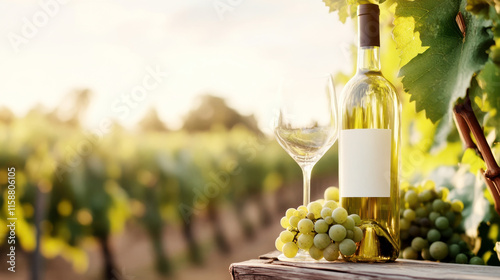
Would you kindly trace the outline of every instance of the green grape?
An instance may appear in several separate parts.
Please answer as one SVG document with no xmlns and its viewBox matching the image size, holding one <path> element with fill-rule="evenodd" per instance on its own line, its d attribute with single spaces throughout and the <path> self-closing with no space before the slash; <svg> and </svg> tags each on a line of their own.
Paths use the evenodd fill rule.
<svg viewBox="0 0 500 280">
<path fill-rule="evenodd" d="M 483 265 L 485 264 L 483 259 L 477 256 L 475 256 L 470 259 L 469 264 L 478 265 Z"/>
<path fill-rule="evenodd" d="M 322 259 L 323 257 L 323 250 L 318 249 L 316 246 L 312 245 L 309 249 L 309 254 L 313 259 L 318 260 Z"/>
<path fill-rule="evenodd" d="M 345 256 L 349 256 L 354 254 L 356 250 L 356 245 L 354 241 L 350 239 L 344 239 L 344 240 L 340 242 L 339 247 L 340 252 Z"/>
<path fill-rule="evenodd" d="M 426 202 L 424 206 L 427 211 L 427 213 L 429 213 L 433 211 L 433 207 L 431 202 Z"/>
<path fill-rule="evenodd" d="M 324 193 L 324 199 L 327 200 L 339 201 L 339 189 L 335 187 L 331 186 L 327 188 Z"/>
<path fill-rule="evenodd" d="M 417 205 L 419 201 L 418 200 L 418 195 L 414 190 L 410 190 L 408 191 L 407 191 L 404 198 L 405 200 L 411 208 L 413 208 Z"/>
<path fill-rule="evenodd" d="M 411 247 L 416 251 L 418 252 L 425 248 L 428 248 L 429 245 L 427 240 L 426 240 L 421 237 L 417 237 L 413 239 L 411 243 Z"/>
<path fill-rule="evenodd" d="M 449 193 L 449 189 L 445 187 L 439 187 L 437 190 L 437 196 L 443 200 L 446 200 Z"/>
<path fill-rule="evenodd" d="M 280 221 L 280 225 L 285 229 L 288 229 L 286 228 L 290 227 L 289 218 L 285 217 L 282 217 Z"/>
<path fill-rule="evenodd" d="M 309 212 L 314 214 L 316 218 L 319 218 L 321 216 L 321 212 L 323 207 L 322 207 L 321 203 L 320 203 L 316 201 L 309 203 L 309 205 L 307 207 L 307 208 Z"/>
<path fill-rule="evenodd" d="M 345 227 L 341 225 L 337 224 L 331 227 L 329 231 L 329 237 L 334 241 L 339 242 L 345 239 L 346 235 L 347 235 L 347 231 Z"/>
<path fill-rule="evenodd" d="M 348 216 L 350 217 L 354 220 L 355 224 L 355 226 L 357 226 L 361 225 L 361 219 L 359 215 L 355 214 L 352 214 Z"/>
<path fill-rule="evenodd" d="M 436 241 L 431 244 L 429 249 L 432 257 L 433 258 L 437 260 L 441 260 L 447 257 L 448 255 L 448 247 L 445 242 L 440 241 Z"/>
<path fill-rule="evenodd" d="M 453 259 L 457 258 L 456 257 L 460 252 L 460 246 L 457 244 L 451 244 L 452 245 L 449 245 L 448 249 L 449 253 L 449 256 Z"/>
<path fill-rule="evenodd" d="M 464 207 L 464 206 L 463 202 L 457 199 L 454 199 L 451 204 L 451 210 L 457 213 L 461 213 L 463 211 Z"/>
<path fill-rule="evenodd" d="M 426 180 L 423 185 L 423 188 L 426 190 L 434 190 L 435 188 L 435 182 L 431 180 Z"/>
<path fill-rule="evenodd" d="M 307 219 L 303 219 L 299 221 L 298 226 L 299 232 L 304 233 L 308 233 L 312 231 L 313 231 L 314 225 L 314 224 L 311 220 Z"/>
<path fill-rule="evenodd" d="M 424 260 L 431 260 L 432 258 L 432 256 L 431 256 L 429 248 L 425 248 L 421 251 L 421 255 Z"/>
<path fill-rule="evenodd" d="M 456 263 L 461 264 L 467 264 L 469 262 L 468 259 L 467 255 L 462 253 L 460 253 L 456 256 L 455 261 Z"/>
<path fill-rule="evenodd" d="M 410 226 L 411 226 L 411 222 L 405 219 L 406 218 L 401 218 L 403 219 L 400 219 L 400 230 L 409 230 Z"/>
<path fill-rule="evenodd" d="M 314 230 L 318 233 L 326 233 L 328 231 L 329 227 L 328 223 L 325 220 L 321 219 L 317 221 L 316 221 L 314 225 Z"/>
<path fill-rule="evenodd" d="M 439 199 L 435 199 L 432 204 L 433 208 L 434 211 L 439 213 L 443 213 L 445 209 L 445 202 L 443 200 Z"/>
<path fill-rule="evenodd" d="M 337 202 L 336 202 L 333 200 L 326 200 L 323 206 L 324 207 L 325 207 L 329 208 L 333 210 L 337 208 L 338 206 Z"/>
<path fill-rule="evenodd" d="M 306 216 L 307 219 L 311 220 L 315 220 L 316 217 L 315 216 L 313 213 L 308 213 Z"/>
<path fill-rule="evenodd" d="M 428 232 L 430 229 L 429 227 L 421 227 L 420 230 L 420 236 L 425 237 L 427 236 Z"/>
<path fill-rule="evenodd" d="M 437 218 L 441 216 L 438 212 L 432 211 L 434 212 L 430 212 L 429 217 L 430 220 L 433 224 Z"/>
<path fill-rule="evenodd" d="M 302 218 L 298 218 L 300 217 L 294 215 L 294 216 L 291 217 L 289 221 L 290 226 L 294 228 L 297 228 L 298 224 L 301 219 Z"/>
<path fill-rule="evenodd" d="M 343 208 L 341 207 L 339 207 L 334 210 L 333 209 L 332 217 L 333 217 L 335 222 L 339 224 L 342 224 L 347 219 L 348 215 L 347 211 Z"/>
<path fill-rule="evenodd" d="M 318 233 L 314 238 L 313 243 L 314 241 L 314 246 L 321 250 L 324 250 L 331 242 L 331 240 L 327 233 Z"/>
<path fill-rule="evenodd" d="M 327 207 L 323 207 L 323 209 L 321 211 L 320 216 L 323 218 L 325 218 L 332 215 L 333 210 L 332 209 Z"/>
<path fill-rule="evenodd" d="M 275 241 L 275 246 L 278 251 L 282 252 L 282 250 L 284 243 L 282 242 L 280 237 L 277 237 Z"/>
<path fill-rule="evenodd" d="M 351 239 L 355 242 L 358 242 L 362 240 L 363 236 L 363 232 L 360 227 L 355 227 L 353 231 L 354 233 L 353 239 Z"/>
<path fill-rule="evenodd" d="M 354 221 L 351 217 L 347 217 L 345 221 L 341 224 L 347 229 L 345 230 L 353 230 L 355 226 L 355 222 Z"/>
<path fill-rule="evenodd" d="M 306 212 L 307 213 L 308 212 L 308 208 L 306 206 L 302 205 L 300 206 L 296 209 L 300 211 L 301 210 Z"/>
<path fill-rule="evenodd" d="M 403 258 L 406 259 L 418 259 L 418 252 L 416 251 L 411 247 L 406 247 L 403 251 Z"/>
<path fill-rule="evenodd" d="M 423 190 L 419 195 L 419 200 L 423 202 L 427 202 L 432 200 L 434 196 L 432 191 L 430 190 Z"/>
<path fill-rule="evenodd" d="M 333 217 L 329 216 L 329 217 L 324 218 L 324 221 L 329 225 L 333 224 L 334 222 L 334 221 Z"/>
<path fill-rule="evenodd" d="M 449 245 L 454 244 L 455 244 L 459 245 L 460 248 L 459 241 L 460 242 L 462 240 L 459 234 L 457 233 L 453 233 L 450 238 L 447 242 Z"/>
<path fill-rule="evenodd" d="M 308 212 L 302 209 L 298 210 L 297 210 L 296 214 L 297 213 L 296 217 L 297 216 L 301 219 L 305 218 L 308 213 Z"/>
<path fill-rule="evenodd" d="M 451 209 L 451 203 L 447 201 L 443 202 L 445 203 L 444 206 L 444 210 L 447 211 Z"/>
<path fill-rule="evenodd" d="M 447 218 L 442 216 L 441 216 L 436 219 L 435 224 L 436 228 L 438 228 L 440 230 L 445 230 L 449 228 L 449 222 Z"/>
<path fill-rule="evenodd" d="M 427 240 L 431 243 L 438 241 L 441 239 L 441 234 L 438 230 L 434 229 L 430 229 L 428 233 L 427 234 Z"/>
<path fill-rule="evenodd" d="M 306 250 L 306 251 L 310 249 L 313 244 L 313 240 L 314 238 L 312 235 L 308 234 L 301 234 L 298 239 L 297 242 L 298 247 L 301 249 Z"/>
<path fill-rule="evenodd" d="M 339 257 L 339 245 L 336 243 L 331 243 L 328 247 L 324 249 L 323 254 L 324 258 L 328 261 L 334 261 L 338 259 Z"/>
<path fill-rule="evenodd" d="M 352 239 L 350 240 L 354 239 L 354 231 L 352 230 L 347 230 L 346 237 L 348 239 Z"/>
<path fill-rule="evenodd" d="M 428 213 L 426 208 L 424 207 L 418 207 L 415 211 L 416 216 L 420 218 L 427 217 L 429 213 Z"/>
<path fill-rule="evenodd" d="M 450 225 L 453 225 L 455 221 L 456 217 L 455 213 L 453 211 L 449 210 L 445 213 L 445 216 L 448 220 Z"/>
<path fill-rule="evenodd" d="M 285 243 L 282 250 L 284 255 L 288 258 L 293 258 L 297 255 L 298 249 L 298 245 L 293 242 L 287 242 L 289 243 Z"/>
<path fill-rule="evenodd" d="M 293 215 L 296 210 L 294 208 L 290 208 L 286 210 L 286 218 L 290 219 Z"/>
<path fill-rule="evenodd" d="M 464 240 L 461 240 L 458 242 L 457 243 L 463 251 L 465 251 L 469 250 L 469 248 L 467 244 Z"/>
<path fill-rule="evenodd" d="M 403 213 L 403 217 L 410 222 L 414 220 L 415 220 L 416 216 L 416 214 L 414 210 L 412 209 L 405 209 Z"/>
<path fill-rule="evenodd" d="M 285 243 L 292 242 L 294 238 L 294 234 L 291 232 L 287 230 L 283 231 L 282 231 L 279 236 L 282 242 Z"/>
</svg>

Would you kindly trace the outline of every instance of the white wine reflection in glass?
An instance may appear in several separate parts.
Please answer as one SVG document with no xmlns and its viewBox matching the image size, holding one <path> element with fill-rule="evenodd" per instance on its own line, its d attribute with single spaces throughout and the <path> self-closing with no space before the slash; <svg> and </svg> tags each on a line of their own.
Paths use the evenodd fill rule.
<svg viewBox="0 0 500 280">
<path fill-rule="evenodd" d="M 314 166 L 318 161 L 335 142 L 338 136 L 337 108 L 337 99 L 331 75 L 324 74 L 315 76 L 299 77 L 289 77 L 282 80 L 279 92 L 280 97 L 279 112 L 275 117 L 274 126 L 274 132 L 278 142 L 291 157 L 295 160 L 302 170 L 303 176 L 303 205 L 307 206 L 310 202 L 310 186 L 311 172 Z M 301 251 L 294 259 L 299 260 L 313 260 Z M 280 259 L 285 258 L 280 255 Z"/>
</svg>

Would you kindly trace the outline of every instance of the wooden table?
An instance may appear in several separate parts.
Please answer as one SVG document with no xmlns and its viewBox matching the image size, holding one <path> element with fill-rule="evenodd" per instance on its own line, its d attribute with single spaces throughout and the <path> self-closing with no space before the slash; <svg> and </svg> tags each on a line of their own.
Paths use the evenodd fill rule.
<svg viewBox="0 0 500 280">
<path fill-rule="evenodd" d="M 356 279 L 457 279 L 477 280 L 492 279 L 500 280 L 500 267 L 490 266 L 467 265 L 435 262 L 398 259 L 396 262 L 375 264 L 371 263 L 350 263 L 339 261 L 329 263 L 325 261 L 317 262 L 284 262 L 277 259 L 278 251 L 261 256 L 257 259 L 232 264 L 229 269 L 233 280 L 262 280 L 266 279 L 281 280 L 293 280 L 304 279 L 313 280 Z"/>
</svg>

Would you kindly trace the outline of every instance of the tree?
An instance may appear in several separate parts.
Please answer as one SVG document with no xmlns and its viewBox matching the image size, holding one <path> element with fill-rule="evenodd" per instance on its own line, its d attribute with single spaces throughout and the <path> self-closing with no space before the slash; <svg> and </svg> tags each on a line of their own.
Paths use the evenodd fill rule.
<svg viewBox="0 0 500 280">
<path fill-rule="evenodd" d="M 240 124 L 244 126 L 254 133 L 262 134 L 258 127 L 256 119 L 253 115 L 247 116 L 243 116 L 235 110 L 227 105 L 225 100 L 219 97 L 207 94 L 200 97 L 200 103 L 196 108 L 191 110 L 185 119 L 183 128 L 190 132 L 205 131 L 209 131 L 215 125 L 221 125 L 227 129 L 232 129 L 235 125 Z"/>
</svg>

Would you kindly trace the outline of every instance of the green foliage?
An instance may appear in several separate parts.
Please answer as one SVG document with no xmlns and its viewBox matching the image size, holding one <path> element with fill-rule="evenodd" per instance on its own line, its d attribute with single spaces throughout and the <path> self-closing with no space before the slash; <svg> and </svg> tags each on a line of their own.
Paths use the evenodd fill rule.
<svg viewBox="0 0 500 280">
<path fill-rule="evenodd" d="M 356 16 L 356 11 L 358 4 L 372 3 L 377 4 L 382 4 L 387 0 L 323 0 L 326 6 L 330 8 L 329 12 L 338 11 L 338 15 L 341 22 L 344 23 L 348 17 L 353 18 Z"/>
<path fill-rule="evenodd" d="M 329 6 L 330 12 L 338 11 L 338 15 L 341 22 L 345 23 L 346 19 L 349 17 L 354 17 L 355 15 L 356 8 L 355 4 L 355 0 L 323 0 L 323 1 L 328 8 Z"/>
<path fill-rule="evenodd" d="M 256 119 L 252 116 L 243 116 L 238 112 L 227 105 L 224 99 L 216 96 L 209 95 L 205 95 L 200 98 L 200 102 L 198 107 L 190 111 L 184 122 L 183 128 L 189 132 L 210 131 L 213 126 L 222 126 L 228 129 L 230 129 L 239 124 L 258 134 L 262 134 L 258 127 Z"/>
<path fill-rule="evenodd" d="M 36 248 L 35 208 L 44 217 L 41 226 L 41 254 L 48 259 L 62 254 L 72 263 L 76 271 L 84 273 L 88 267 L 89 261 L 85 251 L 89 239 L 97 239 L 124 232 L 127 223 L 142 226 L 152 242 L 159 271 L 168 272 L 167 255 L 163 252 L 164 228 L 170 224 L 188 224 L 196 220 L 197 215 L 206 217 L 210 207 L 220 208 L 239 207 L 258 196 L 270 195 L 290 182 L 301 182 L 300 168 L 275 141 L 252 129 L 252 118 L 245 118 L 240 115 L 236 120 L 221 117 L 208 122 L 215 125 L 211 127 L 203 127 L 202 132 L 170 131 L 159 121 L 155 111 L 144 119 L 142 129 L 138 134 L 115 125 L 100 137 L 95 137 L 80 127 L 78 118 L 71 118 L 71 122 L 63 122 L 38 107 L 20 119 L 7 110 L 0 111 L 0 134 L 6 136 L 0 138 L 0 176 L 10 166 L 16 166 L 16 197 L 17 237 L 21 248 L 30 253 Z M 8 216 L 5 205 L 6 190 L 0 193 L 0 246 L 5 245 L 7 231 L 6 220 Z M 326 154 L 315 176 L 330 175 L 336 163 L 336 153 Z M 45 208 L 41 210 L 35 206 L 40 196 L 45 202 Z M 238 113 L 222 103 L 214 102 L 224 107 L 233 115 Z M 194 110 L 193 117 L 202 112 Z"/>
<path fill-rule="evenodd" d="M 489 32 L 490 22 L 472 15 L 465 10 L 466 1 L 445 0 L 441 1 L 427 0 L 419 1 L 399 1 L 396 10 L 396 17 L 413 17 L 415 21 L 415 32 L 419 32 L 423 47 L 429 45 L 429 49 L 413 58 L 410 62 L 401 68 L 400 75 L 405 77 L 401 80 L 405 89 L 412 95 L 411 101 L 416 101 L 417 111 L 425 110 L 427 117 L 435 122 L 450 114 L 457 98 L 464 97 L 473 75 L 481 69 L 488 58 L 486 51 L 493 43 L 491 33 Z M 466 28 L 464 37 L 456 22 L 456 16 L 460 11 L 463 16 Z M 412 32 L 399 36 L 413 36 Z M 452 121 L 448 116 L 444 121 Z"/>
</svg>

